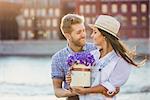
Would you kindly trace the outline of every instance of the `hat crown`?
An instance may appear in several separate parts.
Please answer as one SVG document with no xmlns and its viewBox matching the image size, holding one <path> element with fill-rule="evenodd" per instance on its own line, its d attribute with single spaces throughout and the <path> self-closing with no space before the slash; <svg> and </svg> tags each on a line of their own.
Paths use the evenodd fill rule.
<svg viewBox="0 0 150 100">
<path fill-rule="evenodd" d="M 114 17 L 113 17 L 106 15 L 100 15 L 97 19 L 95 23 L 95 25 L 99 27 L 103 30 L 104 30 L 113 35 L 116 36 L 119 30 L 120 26 L 119 20 L 118 22 Z"/>
</svg>

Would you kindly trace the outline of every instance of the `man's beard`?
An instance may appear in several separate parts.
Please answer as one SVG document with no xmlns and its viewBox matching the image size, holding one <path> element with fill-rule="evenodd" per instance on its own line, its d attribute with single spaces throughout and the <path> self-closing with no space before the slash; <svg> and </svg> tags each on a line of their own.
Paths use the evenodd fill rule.
<svg viewBox="0 0 150 100">
<path fill-rule="evenodd" d="M 72 38 L 72 43 L 77 46 L 79 47 L 83 47 L 85 44 L 85 39 L 83 43 L 83 40 L 79 39 L 80 40 L 73 40 Z"/>
</svg>

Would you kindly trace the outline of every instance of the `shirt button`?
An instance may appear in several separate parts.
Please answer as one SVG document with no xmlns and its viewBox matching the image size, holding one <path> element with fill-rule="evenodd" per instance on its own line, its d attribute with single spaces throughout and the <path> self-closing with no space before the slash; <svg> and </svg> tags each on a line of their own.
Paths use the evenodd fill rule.
<svg viewBox="0 0 150 100">
<path fill-rule="evenodd" d="M 98 70 L 101 71 L 101 69 Z"/>
</svg>

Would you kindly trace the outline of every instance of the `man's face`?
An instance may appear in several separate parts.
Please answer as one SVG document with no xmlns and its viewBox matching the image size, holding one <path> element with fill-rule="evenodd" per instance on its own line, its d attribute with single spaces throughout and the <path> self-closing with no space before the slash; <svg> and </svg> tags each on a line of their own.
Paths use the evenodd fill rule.
<svg viewBox="0 0 150 100">
<path fill-rule="evenodd" d="M 75 24 L 73 25 L 72 26 L 72 31 L 70 35 L 70 43 L 71 41 L 74 45 L 79 46 L 84 46 L 86 41 L 86 35 L 85 28 L 84 24 Z"/>
</svg>

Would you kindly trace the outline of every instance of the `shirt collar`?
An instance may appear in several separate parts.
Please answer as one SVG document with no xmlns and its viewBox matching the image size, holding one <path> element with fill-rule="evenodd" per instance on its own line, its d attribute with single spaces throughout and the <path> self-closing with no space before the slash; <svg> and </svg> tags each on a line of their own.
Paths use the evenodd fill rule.
<svg viewBox="0 0 150 100">
<path fill-rule="evenodd" d="M 72 51 L 72 50 L 67 43 L 67 49 L 70 53 L 74 53 L 74 51 Z M 82 49 L 84 51 L 87 49 L 86 44 L 85 44 Z"/>
</svg>

